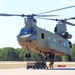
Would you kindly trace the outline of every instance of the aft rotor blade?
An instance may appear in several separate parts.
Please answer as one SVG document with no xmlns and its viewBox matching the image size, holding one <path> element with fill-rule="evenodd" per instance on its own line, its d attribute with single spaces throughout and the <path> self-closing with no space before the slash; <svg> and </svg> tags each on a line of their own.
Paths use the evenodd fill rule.
<svg viewBox="0 0 75 75">
<path fill-rule="evenodd" d="M 75 5 L 67 7 L 66 7 L 53 10 L 40 13 L 37 14 L 44 14 L 57 11 L 66 9 L 75 7 Z"/>
<path fill-rule="evenodd" d="M 67 22 L 64 23 L 74 26 L 75 26 L 75 24 L 74 24 L 70 22 L 65 21 Z"/>
<path fill-rule="evenodd" d="M 49 20 L 58 21 L 58 19 L 54 19 L 46 18 L 38 18 L 36 19 L 40 19 Z"/>
</svg>

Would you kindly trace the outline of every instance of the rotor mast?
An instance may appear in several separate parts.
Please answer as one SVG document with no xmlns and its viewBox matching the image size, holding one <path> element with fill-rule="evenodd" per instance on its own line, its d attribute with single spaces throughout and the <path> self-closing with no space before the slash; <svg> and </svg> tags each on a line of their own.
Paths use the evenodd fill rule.
<svg viewBox="0 0 75 75">
<path fill-rule="evenodd" d="M 55 33 L 61 35 L 62 33 L 67 31 L 66 23 L 62 22 L 63 21 L 59 21 L 56 25 L 55 29 Z"/>
<path fill-rule="evenodd" d="M 25 26 L 25 28 L 29 28 L 31 27 L 38 26 L 36 25 L 37 21 L 35 18 L 31 17 L 26 17 L 28 18 L 24 18 Z"/>
</svg>

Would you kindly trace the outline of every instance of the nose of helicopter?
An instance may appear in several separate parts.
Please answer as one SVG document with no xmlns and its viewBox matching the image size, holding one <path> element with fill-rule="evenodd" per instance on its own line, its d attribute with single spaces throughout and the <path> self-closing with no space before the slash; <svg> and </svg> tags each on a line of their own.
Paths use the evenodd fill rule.
<svg viewBox="0 0 75 75">
<path fill-rule="evenodd" d="M 21 38 L 27 38 L 31 36 L 31 34 L 28 34 L 19 36 Z"/>
<path fill-rule="evenodd" d="M 24 40 L 26 42 L 31 42 L 35 40 L 36 38 L 37 40 L 37 36 L 31 34 L 28 34 L 24 35 L 18 35 L 17 37 L 19 42 L 19 40 Z"/>
<path fill-rule="evenodd" d="M 35 30 L 31 28 L 32 29 L 28 29 L 22 28 L 18 36 L 17 35 L 17 39 L 18 41 L 29 42 L 27 41 L 31 42 L 37 38 L 37 35 L 33 32 L 35 32 Z"/>
</svg>

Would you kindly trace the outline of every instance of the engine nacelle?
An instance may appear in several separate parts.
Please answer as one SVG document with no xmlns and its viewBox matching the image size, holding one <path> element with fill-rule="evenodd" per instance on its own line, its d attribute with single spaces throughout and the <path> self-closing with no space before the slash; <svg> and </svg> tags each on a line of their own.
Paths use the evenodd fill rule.
<svg viewBox="0 0 75 75">
<path fill-rule="evenodd" d="M 72 37 L 72 35 L 70 33 L 68 36 L 68 39 L 71 39 Z"/>
<path fill-rule="evenodd" d="M 67 32 L 63 32 L 65 33 L 62 33 L 62 37 L 66 39 L 71 39 L 72 37 L 72 35 Z"/>
</svg>

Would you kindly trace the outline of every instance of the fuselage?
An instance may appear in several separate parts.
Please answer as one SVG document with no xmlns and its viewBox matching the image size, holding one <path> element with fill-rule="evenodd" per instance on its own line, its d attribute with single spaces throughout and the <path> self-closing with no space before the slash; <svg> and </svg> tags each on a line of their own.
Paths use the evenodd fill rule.
<svg viewBox="0 0 75 75">
<path fill-rule="evenodd" d="M 69 44 L 67 39 L 65 39 L 62 37 L 54 33 L 51 33 L 51 32 L 44 29 L 40 28 L 36 26 L 32 26 L 28 28 L 25 28 L 25 27 L 21 29 L 20 33 L 17 37 L 18 42 L 22 47 L 22 48 L 31 50 L 37 53 L 47 53 L 52 51 L 53 49 L 54 51 L 56 56 L 57 55 L 69 55 L 70 53 L 70 49 Z"/>
</svg>

